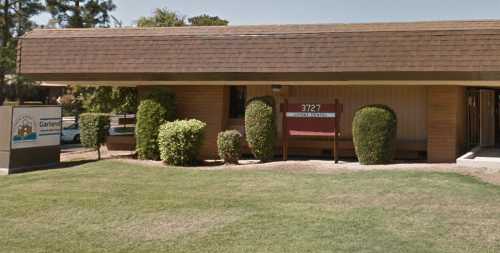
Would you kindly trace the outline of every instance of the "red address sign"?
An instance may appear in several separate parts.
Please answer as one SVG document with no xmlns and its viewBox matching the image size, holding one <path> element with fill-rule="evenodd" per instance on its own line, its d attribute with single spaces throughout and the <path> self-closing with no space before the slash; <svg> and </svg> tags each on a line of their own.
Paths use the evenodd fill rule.
<svg viewBox="0 0 500 253">
<path fill-rule="evenodd" d="M 320 104 L 312 103 L 290 104 L 282 104 L 282 111 L 284 114 L 284 126 L 285 134 L 289 136 L 320 136 L 330 137 L 338 135 L 338 124 L 342 108 L 340 104 Z"/>
<path fill-rule="evenodd" d="M 281 108 L 283 124 L 282 139 L 283 137 L 283 159 L 288 160 L 288 141 L 289 137 L 298 136 L 328 137 L 333 140 L 332 147 L 332 154 L 336 163 L 338 163 L 337 140 L 340 133 L 340 118 L 343 108 L 336 98 L 335 103 L 331 104 L 306 103 L 296 104 L 289 104 L 287 99 L 285 99 L 283 104 L 281 104 Z"/>
</svg>

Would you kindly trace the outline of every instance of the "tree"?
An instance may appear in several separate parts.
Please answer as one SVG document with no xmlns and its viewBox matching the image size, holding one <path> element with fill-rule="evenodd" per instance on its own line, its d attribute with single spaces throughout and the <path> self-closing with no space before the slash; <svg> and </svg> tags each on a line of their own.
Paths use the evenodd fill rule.
<svg viewBox="0 0 500 253">
<path fill-rule="evenodd" d="M 186 17 L 175 12 L 167 8 L 159 8 L 154 11 L 153 16 L 149 17 L 140 17 L 136 24 L 140 27 L 168 27 L 193 26 L 225 26 L 229 24 L 229 21 L 222 19 L 217 16 L 212 16 L 205 14 L 189 18 L 187 23 L 186 21 Z"/>
<path fill-rule="evenodd" d="M 109 27 L 112 19 L 109 13 L 115 9 L 116 7 L 112 0 L 105 0 L 101 1 L 97 0 L 47 0 L 47 7 L 52 16 L 62 28 L 80 28 L 103 27 Z"/>
<path fill-rule="evenodd" d="M 150 17 L 140 17 L 136 24 L 140 27 L 173 27 L 186 26 L 185 17 L 180 15 L 174 11 L 172 11 L 167 8 L 159 8 L 154 11 L 154 15 Z"/>
<path fill-rule="evenodd" d="M 35 23 L 31 21 L 31 18 L 44 10 L 44 6 L 40 0 L 0 0 L 0 64 L 0 104 L 2 104 L 5 97 L 5 91 L 7 82 L 6 78 L 7 74 L 11 76 L 11 85 L 26 84 L 22 78 L 18 78 L 15 74 L 16 56 L 17 38 L 34 27 Z"/>
<path fill-rule="evenodd" d="M 86 112 L 93 113 L 110 113 L 113 109 L 114 104 L 112 98 L 113 90 L 111 87 L 101 86 L 96 88 L 92 87 L 82 88 L 80 91 L 83 97 L 83 106 Z"/>
<path fill-rule="evenodd" d="M 193 26 L 227 26 L 229 23 L 229 21 L 222 19 L 217 16 L 210 16 L 206 14 L 205 14 L 197 16 L 193 17 L 192 17 L 188 19 L 189 23 Z"/>
<path fill-rule="evenodd" d="M 112 96 L 113 105 L 114 104 L 112 112 L 118 114 L 134 114 L 137 112 L 138 104 L 138 95 L 136 87 L 118 87 L 113 89 Z"/>
<path fill-rule="evenodd" d="M 100 150 L 101 146 L 105 143 L 108 129 L 110 124 L 109 115 L 100 113 L 86 113 L 81 115 L 80 129 L 81 135 L 81 141 L 84 147 L 93 148 L 97 151 L 98 155 L 98 160 L 102 159 Z"/>
</svg>

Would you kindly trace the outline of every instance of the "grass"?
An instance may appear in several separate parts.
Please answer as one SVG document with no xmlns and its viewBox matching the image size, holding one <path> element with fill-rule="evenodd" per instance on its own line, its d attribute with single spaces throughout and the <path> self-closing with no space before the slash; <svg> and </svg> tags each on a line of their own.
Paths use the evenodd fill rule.
<svg viewBox="0 0 500 253">
<path fill-rule="evenodd" d="M 378 171 L 326 175 L 309 172 L 264 171 L 200 171 L 184 169 L 145 167 L 112 161 L 103 161 L 61 170 L 55 170 L 0 177 L 0 252 L 268 252 L 500 252 L 500 187 L 481 182 L 473 178 L 450 173 Z"/>
</svg>

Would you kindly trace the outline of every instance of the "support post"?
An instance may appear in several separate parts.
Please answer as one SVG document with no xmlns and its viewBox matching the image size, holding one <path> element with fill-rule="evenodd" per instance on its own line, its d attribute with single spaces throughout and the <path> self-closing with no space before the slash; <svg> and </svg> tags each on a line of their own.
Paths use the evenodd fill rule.
<svg viewBox="0 0 500 253">
<path fill-rule="evenodd" d="M 283 160 L 286 161 L 288 160 L 288 129 L 287 122 L 286 113 L 288 110 L 288 100 L 286 97 L 284 100 L 284 104 L 282 110 L 282 150 Z"/>
<path fill-rule="evenodd" d="M 334 128 L 333 153 L 333 157 L 336 165 L 337 164 L 338 164 L 339 159 L 338 156 L 338 146 L 337 144 L 338 138 L 337 138 L 339 133 L 338 132 L 339 127 L 338 124 L 338 118 L 340 110 L 338 101 L 339 100 L 335 99 L 335 109 Z"/>
</svg>

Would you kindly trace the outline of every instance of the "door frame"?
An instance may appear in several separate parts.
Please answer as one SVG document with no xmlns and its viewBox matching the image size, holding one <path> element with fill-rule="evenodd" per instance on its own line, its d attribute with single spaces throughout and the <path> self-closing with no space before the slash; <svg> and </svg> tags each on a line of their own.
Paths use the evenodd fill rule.
<svg viewBox="0 0 500 253">
<path fill-rule="evenodd" d="M 496 90 L 492 89 L 480 89 L 480 118 L 479 116 L 480 123 L 480 147 L 491 147 L 495 146 L 496 142 L 496 128 L 498 124 L 496 124 Z"/>
</svg>

